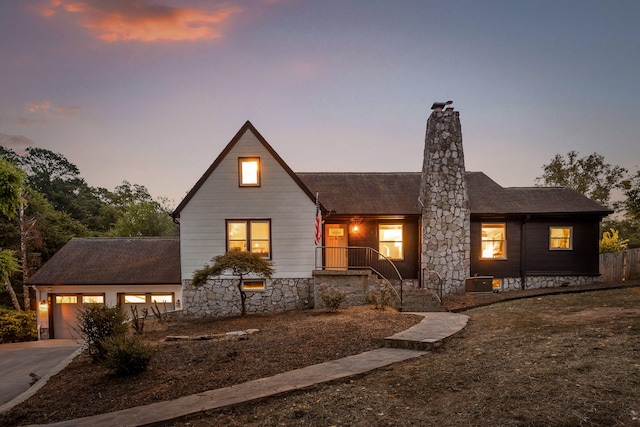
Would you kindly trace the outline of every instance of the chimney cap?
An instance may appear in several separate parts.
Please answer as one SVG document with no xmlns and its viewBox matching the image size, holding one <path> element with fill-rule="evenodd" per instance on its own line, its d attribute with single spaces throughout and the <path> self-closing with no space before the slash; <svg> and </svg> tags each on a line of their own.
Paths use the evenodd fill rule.
<svg viewBox="0 0 640 427">
<path fill-rule="evenodd" d="M 431 108 L 433 110 L 440 111 L 447 105 L 449 105 L 453 103 L 453 101 L 449 100 L 450 101 L 442 102 L 434 102 Z"/>
</svg>

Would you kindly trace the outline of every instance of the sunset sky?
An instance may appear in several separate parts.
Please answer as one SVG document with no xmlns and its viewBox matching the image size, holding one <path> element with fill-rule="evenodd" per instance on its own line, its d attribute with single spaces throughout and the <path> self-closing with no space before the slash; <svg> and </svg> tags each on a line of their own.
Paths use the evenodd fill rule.
<svg viewBox="0 0 640 427">
<path fill-rule="evenodd" d="M 608 162 L 636 171 L 640 166 L 640 2 L 636 1 L 348 0 L 255 0 L 233 1 L 187 0 L 2 0 L 0 4 L 0 145 L 20 151 L 31 145 L 59 152 L 77 165 L 89 185 L 111 189 L 125 180 L 146 186 L 155 197 L 164 196 L 178 204 L 246 120 L 250 120 L 294 171 L 420 171 L 426 122 L 432 102 L 452 100 L 461 117 L 467 170 L 484 172 L 503 186 L 530 186 L 555 153 L 602 154 Z"/>
</svg>

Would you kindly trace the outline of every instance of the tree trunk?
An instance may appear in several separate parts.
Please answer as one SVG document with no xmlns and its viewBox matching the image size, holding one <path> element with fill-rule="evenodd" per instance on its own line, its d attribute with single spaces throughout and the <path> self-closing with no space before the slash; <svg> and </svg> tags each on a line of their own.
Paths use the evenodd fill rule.
<svg viewBox="0 0 640 427">
<path fill-rule="evenodd" d="M 29 276 L 28 274 L 27 245 L 28 233 L 30 232 L 30 228 L 27 223 L 24 214 L 25 204 L 23 201 L 19 206 L 19 217 L 20 239 L 20 256 L 22 269 L 23 285 L 23 296 L 24 310 L 27 311 L 31 310 L 29 287 L 25 284 Z"/>
<path fill-rule="evenodd" d="M 8 278 L 5 278 L 5 282 L 4 285 L 11 297 L 13 303 L 16 310 L 21 311 L 21 308 L 15 292 Z"/>
<path fill-rule="evenodd" d="M 246 315 L 246 293 L 243 291 L 242 286 L 242 276 L 240 276 L 240 279 L 238 284 L 238 288 L 240 293 L 241 299 L 241 314 L 242 316 Z"/>
</svg>

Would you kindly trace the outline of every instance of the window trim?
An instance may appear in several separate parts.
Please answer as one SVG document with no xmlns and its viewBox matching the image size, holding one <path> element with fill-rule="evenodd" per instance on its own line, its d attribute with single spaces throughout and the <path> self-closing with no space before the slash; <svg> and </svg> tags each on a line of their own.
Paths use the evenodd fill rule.
<svg viewBox="0 0 640 427">
<path fill-rule="evenodd" d="M 507 260 L 507 222 L 483 222 L 480 226 L 480 259 L 485 261 L 490 260 Z M 484 242 L 499 242 L 497 241 L 503 242 L 503 257 L 484 257 L 482 247 Z M 504 230 L 503 240 L 485 240 L 482 235 L 483 229 L 486 227 L 495 227 L 498 226 L 502 226 Z"/>
<path fill-rule="evenodd" d="M 261 161 L 260 157 L 238 157 L 238 181 L 240 187 L 261 187 Z M 250 182 L 245 182 L 243 167 L 244 163 L 254 162 L 254 160 L 257 164 L 256 179 L 256 183 Z"/>
<path fill-rule="evenodd" d="M 402 261 L 405 259 L 404 242 L 405 244 L 404 233 L 404 223 L 400 222 L 399 223 L 393 222 L 387 223 L 377 223 L 377 236 L 378 250 L 380 254 L 380 259 L 384 258 L 395 261 Z M 387 240 L 381 240 L 380 237 L 381 226 L 399 226 L 401 233 L 401 241 L 400 239 L 401 247 L 401 257 L 396 258 L 394 257 L 388 257 L 382 253 L 382 243 L 397 243 L 397 241 Z"/>
<path fill-rule="evenodd" d="M 573 245 L 574 227 L 572 226 L 549 226 L 549 251 L 573 251 Z M 569 243 L 569 246 L 565 248 L 561 247 L 553 247 L 552 244 L 553 240 L 562 240 L 566 238 L 552 238 L 552 229 L 569 229 L 569 235 L 568 239 Z"/>
<path fill-rule="evenodd" d="M 267 218 L 255 218 L 253 219 L 225 219 L 225 235 L 226 251 L 229 252 L 230 251 L 229 226 L 230 223 L 245 223 L 246 227 L 246 237 L 245 241 L 247 252 L 258 253 L 251 251 L 251 244 L 254 240 L 251 235 L 251 223 L 268 223 L 268 255 L 263 257 L 266 259 L 272 259 L 273 255 L 272 250 L 272 232 L 271 219 Z M 265 241 L 260 239 L 255 241 Z"/>
</svg>

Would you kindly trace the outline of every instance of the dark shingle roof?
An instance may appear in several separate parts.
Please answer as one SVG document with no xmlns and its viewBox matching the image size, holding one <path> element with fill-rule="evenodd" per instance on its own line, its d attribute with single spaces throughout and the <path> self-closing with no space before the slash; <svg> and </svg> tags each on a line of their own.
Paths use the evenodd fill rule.
<svg viewBox="0 0 640 427">
<path fill-rule="evenodd" d="M 421 173 L 297 173 L 297 175 L 313 194 L 319 193 L 319 200 L 324 208 L 339 214 L 378 215 L 401 214 L 421 214 L 418 199 Z"/>
<path fill-rule="evenodd" d="M 482 172 L 467 172 L 467 184 L 471 210 L 471 214 L 585 214 L 608 215 L 611 211 L 574 190 L 558 187 L 501 187 Z"/>
<path fill-rule="evenodd" d="M 320 201 L 325 208 L 339 214 L 368 215 L 396 215 L 421 214 L 418 200 L 421 176 L 419 172 L 404 172 L 402 173 L 296 173 L 313 194 L 318 192 Z M 566 188 L 531 187 L 505 188 L 498 184 L 482 172 L 466 172 L 470 208 L 472 214 L 558 214 L 581 213 L 606 215 L 612 212 L 577 192 Z"/>
<path fill-rule="evenodd" d="M 179 237 L 142 237 L 140 238 L 73 238 L 26 282 L 30 285 L 50 285 L 54 284 L 77 285 L 161 284 L 181 284 Z"/>
</svg>

